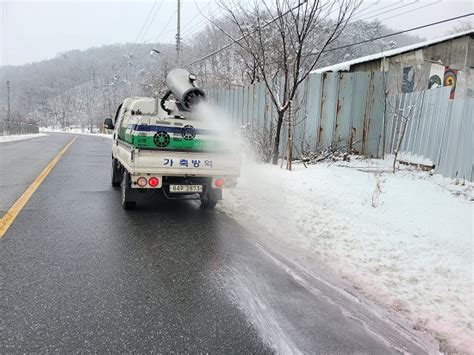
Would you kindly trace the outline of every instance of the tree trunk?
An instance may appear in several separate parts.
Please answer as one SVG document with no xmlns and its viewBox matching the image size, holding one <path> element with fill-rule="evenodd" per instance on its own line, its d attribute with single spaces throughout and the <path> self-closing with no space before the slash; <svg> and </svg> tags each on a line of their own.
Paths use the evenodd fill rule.
<svg viewBox="0 0 474 355">
<path fill-rule="evenodd" d="M 293 118 L 293 114 L 292 109 L 293 109 L 292 105 L 292 101 L 290 99 L 288 113 L 288 143 L 287 164 L 287 170 L 292 170 L 292 161 L 293 141 L 293 133 L 292 135 L 293 126 L 292 122 Z"/>
<path fill-rule="evenodd" d="M 278 111 L 278 113 L 277 126 L 274 140 L 272 164 L 276 165 L 278 162 L 279 153 L 279 149 L 281 130 L 282 124 L 283 122 L 284 112 L 280 111 Z"/>
</svg>

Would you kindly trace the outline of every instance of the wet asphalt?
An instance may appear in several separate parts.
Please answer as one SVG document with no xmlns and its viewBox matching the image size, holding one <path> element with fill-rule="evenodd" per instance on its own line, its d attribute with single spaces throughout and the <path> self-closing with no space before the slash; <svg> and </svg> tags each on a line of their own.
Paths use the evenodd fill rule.
<svg viewBox="0 0 474 355">
<path fill-rule="evenodd" d="M 51 139 L 51 136 L 43 136 L 33 139 L 4 143 L 0 143 L 0 216 L 2 216 L 16 200 L 27 188 L 35 178 L 44 168 L 50 161 L 55 154 L 57 154 L 71 137 L 67 135 L 58 135 Z"/>
<path fill-rule="evenodd" d="M 0 243 L 0 353 L 43 352 L 195 352 L 226 353 L 352 353 L 385 354 L 402 352 L 426 353 L 425 344 L 398 325 L 317 277 L 302 273 L 293 265 L 254 242 L 252 226 L 241 226 L 221 212 L 201 210 L 197 203 L 188 201 L 165 201 L 159 195 L 143 197 L 135 211 L 124 211 L 120 205 L 120 192 L 110 186 L 110 140 L 97 137 L 79 136 L 32 197 Z M 16 185 L 27 186 L 41 169 L 73 136 L 56 134 L 43 138 L 1 144 L 0 198 L 2 209 L 22 193 Z M 21 178 L 13 179 L 11 169 L 20 173 Z"/>
</svg>

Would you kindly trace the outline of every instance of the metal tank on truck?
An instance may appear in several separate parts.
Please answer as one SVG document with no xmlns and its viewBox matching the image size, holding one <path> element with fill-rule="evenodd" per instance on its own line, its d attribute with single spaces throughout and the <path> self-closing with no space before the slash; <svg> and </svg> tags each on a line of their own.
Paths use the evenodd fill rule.
<svg viewBox="0 0 474 355">
<path fill-rule="evenodd" d="M 136 97 L 125 99 L 118 109 L 114 119 L 106 119 L 104 123 L 105 128 L 114 130 L 112 151 L 112 165 L 111 180 L 112 186 L 121 188 L 122 206 L 126 209 L 134 208 L 141 193 L 152 192 L 161 192 L 167 199 L 197 199 L 201 201 L 201 207 L 210 209 L 214 208 L 218 200 L 222 199 L 222 189 L 234 187 L 240 172 L 240 155 L 236 141 L 236 137 L 223 132 L 219 127 L 218 117 L 208 117 L 197 110 L 199 104 L 205 105 L 206 93 L 195 85 L 197 77 L 184 69 L 178 68 L 170 71 L 166 78 L 167 91 L 162 98 Z"/>
</svg>

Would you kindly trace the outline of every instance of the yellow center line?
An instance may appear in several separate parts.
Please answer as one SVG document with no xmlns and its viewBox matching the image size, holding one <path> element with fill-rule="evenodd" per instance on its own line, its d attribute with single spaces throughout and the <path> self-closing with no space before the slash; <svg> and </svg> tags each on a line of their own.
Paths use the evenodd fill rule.
<svg viewBox="0 0 474 355">
<path fill-rule="evenodd" d="M 9 228 L 23 208 L 34 193 L 44 180 L 49 174 L 57 163 L 67 150 L 74 142 L 78 137 L 74 137 L 51 161 L 35 179 L 31 184 L 12 206 L 2 218 L 0 218 L 0 240 L 4 236 Z"/>
</svg>

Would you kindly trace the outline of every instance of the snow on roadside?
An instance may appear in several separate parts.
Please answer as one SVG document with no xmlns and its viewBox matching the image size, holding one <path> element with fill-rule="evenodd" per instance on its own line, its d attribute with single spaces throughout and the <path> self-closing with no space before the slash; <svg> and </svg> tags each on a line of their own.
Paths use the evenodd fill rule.
<svg viewBox="0 0 474 355">
<path fill-rule="evenodd" d="M 46 136 L 46 134 L 42 133 L 38 133 L 36 134 L 28 134 L 14 135 L 10 135 L 0 136 L 0 143 L 16 141 L 29 139 L 36 138 L 44 136 Z"/>
<path fill-rule="evenodd" d="M 236 189 L 227 191 L 220 208 L 247 226 L 253 225 L 264 242 L 306 268 L 321 269 L 320 261 L 351 281 L 355 287 L 371 298 L 408 318 L 416 329 L 429 329 L 440 341 L 443 349 L 449 352 L 457 348 L 467 352 L 474 348 L 473 265 L 474 261 L 472 184 L 457 185 L 451 180 L 408 169 L 393 174 L 381 171 L 390 167 L 390 162 L 377 160 L 357 160 L 343 166 L 323 164 L 309 166 L 308 170 L 299 165 L 291 172 L 272 166 L 244 162 L 242 176 Z M 268 232 L 259 234 L 258 228 Z"/>
<path fill-rule="evenodd" d="M 86 132 L 80 129 L 69 129 L 65 131 L 60 129 L 50 128 L 41 127 L 40 130 L 41 132 L 58 133 L 62 133 L 80 135 L 85 135 L 101 137 L 112 139 L 112 134 L 107 134 L 96 132 Z"/>
</svg>

